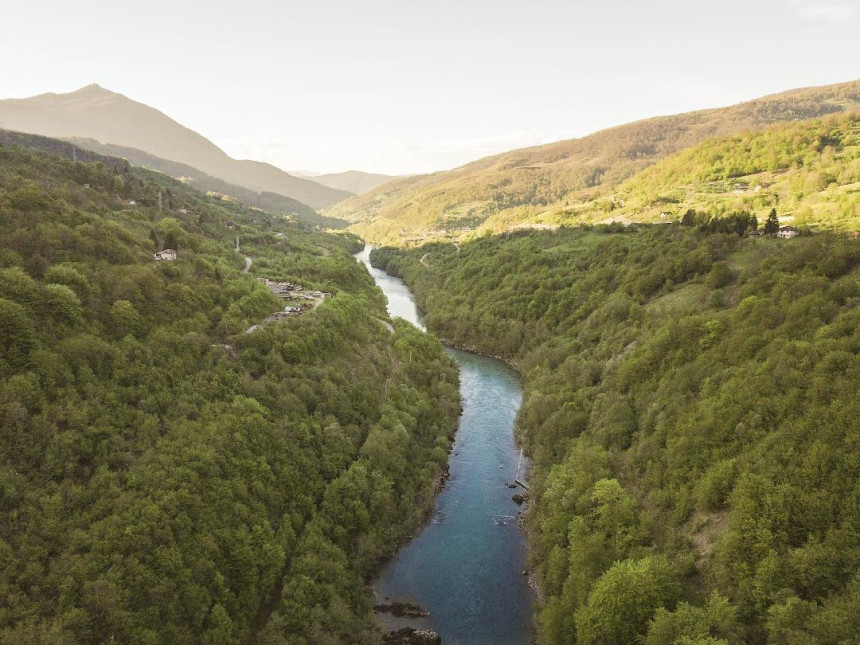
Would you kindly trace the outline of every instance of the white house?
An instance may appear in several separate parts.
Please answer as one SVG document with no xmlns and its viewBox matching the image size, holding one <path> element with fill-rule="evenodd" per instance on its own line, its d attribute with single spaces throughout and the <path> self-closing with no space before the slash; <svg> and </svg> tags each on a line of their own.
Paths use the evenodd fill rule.
<svg viewBox="0 0 860 645">
<path fill-rule="evenodd" d="M 177 252 L 172 249 L 165 249 L 165 250 L 155 253 L 155 261 L 175 261 L 177 258 Z"/>
<path fill-rule="evenodd" d="M 780 227 L 776 237 L 782 238 L 789 239 L 797 236 L 799 233 L 798 229 L 792 226 L 791 225 Z"/>
</svg>

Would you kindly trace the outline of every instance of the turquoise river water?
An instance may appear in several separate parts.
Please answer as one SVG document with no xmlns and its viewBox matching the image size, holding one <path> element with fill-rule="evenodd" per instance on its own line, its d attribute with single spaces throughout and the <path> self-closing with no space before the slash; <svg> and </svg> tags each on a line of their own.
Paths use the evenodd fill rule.
<svg viewBox="0 0 860 645">
<path fill-rule="evenodd" d="M 514 492 L 506 486 L 515 479 L 519 454 L 513 438 L 514 419 L 521 402 L 521 387 L 517 373 L 499 360 L 451 348 L 447 350 L 459 365 L 463 410 L 449 463 L 450 479 L 437 497 L 431 519 L 411 542 L 404 546 L 382 570 L 374 586 L 379 602 L 412 601 L 431 613 L 427 618 L 410 619 L 381 614 L 379 619 L 388 630 L 407 626 L 438 631 L 444 644 L 526 644 L 532 641 L 532 613 L 533 593 L 523 572 L 526 565 L 526 541 L 517 519 L 518 508 L 511 498 Z M 369 265 L 369 246 L 355 257 L 366 264 L 374 280 L 387 296 L 389 315 L 403 318 L 424 330 L 423 321 L 407 286 L 400 280 Z"/>
</svg>

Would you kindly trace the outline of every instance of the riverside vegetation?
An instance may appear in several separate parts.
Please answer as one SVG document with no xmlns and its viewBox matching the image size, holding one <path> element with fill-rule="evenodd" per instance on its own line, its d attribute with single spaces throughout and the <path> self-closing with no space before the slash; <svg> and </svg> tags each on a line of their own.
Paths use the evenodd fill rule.
<svg viewBox="0 0 860 645">
<path fill-rule="evenodd" d="M 456 369 L 437 341 L 398 319 L 388 324 L 382 294 L 350 254 L 362 247 L 355 236 L 317 233 L 261 212 L 212 199 L 162 175 L 96 155 L 86 164 L 28 148 L 25 136 L 16 146 L 0 145 L 0 643 L 279 643 L 376 642 L 367 581 L 377 564 L 420 524 L 443 470 L 459 410 Z M 314 312 L 248 333 L 244 330 L 283 305 L 254 277 L 253 272 L 335 294 Z M 232 250 L 238 234 L 244 252 L 255 257 L 251 275 L 242 274 L 243 259 Z M 163 246 L 178 250 L 178 261 L 155 263 L 152 253 Z"/>
<path fill-rule="evenodd" d="M 428 328 L 449 343 L 505 358 L 522 372 L 525 394 L 516 429 L 532 461 L 531 502 L 526 519 L 533 568 L 544 596 L 538 614 L 540 642 L 596 644 L 857 643 L 860 633 L 860 369 L 860 242 L 830 232 L 787 240 L 743 237 L 744 228 L 755 222 L 745 213 L 714 219 L 697 213 L 682 224 L 562 228 L 558 232 L 520 231 L 456 246 L 439 242 L 411 250 L 380 248 L 371 255 L 375 265 L 406 280 L 425 313 Z"/>
</svg>

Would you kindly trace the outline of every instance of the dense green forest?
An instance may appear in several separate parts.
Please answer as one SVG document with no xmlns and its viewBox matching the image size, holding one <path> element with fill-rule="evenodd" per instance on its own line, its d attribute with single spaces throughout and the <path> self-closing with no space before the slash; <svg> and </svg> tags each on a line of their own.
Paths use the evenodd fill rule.
<svg viewBox="0 0 860 645">
<path fill-rule="evenodd" d="M 644 212 L 639 201 L 626 205 L 612 196 L 614 189 L 655 164 L 709 140 L 721 142 L 701 152 L 705 168 L 721 169 L 720 159 L 706 156 L 710 153 L 733 156 L 738 164 L 750 150 L 743 147 L 751 137 L 740 133 L 759 132 L 783 122 L 795 122 L 854 112 L 860 108 L 860 81 L 791 91 L 727 107 L 649 119 L 614 127 L 579 138 L 509 152 L 482 159 L 451 170 L 397 179 L 365 194 L 337 203 L 325 213 L 354 223 L 351 229 L 374 243 L 401 245 L 447 237 L 455 238 L 504 231 L 523 225 L 550 225 L 596 222 L 613 217 L 626 217 L 633 221 L 647 220 L 666 211 L 677 218 L 686 210 L 673 206 L 674 193 L 657 193 L 653 199 L 668 198 Z M 780 157 L 785 146 L 778 135 L 755 141 L 752 152 L 760 159 L 764 146 L 768 162 Z M 831 147 L 824 160 L 829 162 L 838 151 L 835 141 L 821 140 L 821 149 Z M 825 188 L 830 184 L 820 172 L 808 187 L 811 193 L 822 181 Z M 663 168 L 684 169 L 690 157 L 678 157 L 674 165 L 668 164 Z M 825 206 L 821 219 L 846 216 Z M 796 167 L 791 163 L 774 167 L 781 171 Z M 827 197 L 804 204 L 814 208 Z M 837 172 L 831 180 L 843 186 Z M 735 188 L 733 181 L 727 191 L 733 197 Z M 771 192 L 782 194 L 782 185 Z M 674 182 L 673 188 L 682 188 L 681 182 Z M 789 186 L 794 192 L 797 181 Z"/>
<path fill-rule="evenodd" d="M 367 581 L 374 568 L 419 524 L 442 475 L 459 410 L 456 368 L 436 340 L 397 320 L 390 331 L 381 292 L 350 254 L 361 247 L 355 236 L 315 233 L 270 214 L 213 199 L 162 175 L 129 166 L 125 161 L 81 155 L 86 164 L 20 146 L 0 145 L 0 643 L 293 643 L 376 642 Z M 256 277 L 293 281 L 334 294 L 313 311 L 246 333 L 246 329 L 283 305 Z M 241 273 L 245 260 L 233 250 L 237 237 L 254 262 L 250 274 Z M 167 246 L 178 251 L 177 261 L 154 262 L 153 252 Z"/>
<path fill-rule="evenodd" d="M 860 241 L 829 233 L 786 239 L 745 237 L 733 232 L 752 223 L 745 213 L 727 220 L 693 217 L 692 225 L 565 227 L 556 232 L 520 231 L 456 246 L 437 242 L 414 250 L 376 249 L 373 264 L 407 280 L 424 312 L 429 329 L 447 342 L 505 358 L 523 373 L 524 399 L 516 429 L 531 459 L 531 500 L 526 519 L 533 568 L 543 595 L 538 614 L 540 642 L 605 644 L 860 643 L 860 373 Z"/>
</svg>

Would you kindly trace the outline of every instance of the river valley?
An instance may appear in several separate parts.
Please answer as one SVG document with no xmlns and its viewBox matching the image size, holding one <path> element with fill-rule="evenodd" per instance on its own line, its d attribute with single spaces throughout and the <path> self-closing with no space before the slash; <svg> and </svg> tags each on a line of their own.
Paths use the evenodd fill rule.
<svg viewBox="0 0 860 645">
<path fill-rule="evenodd" d="M 518 522 L 518 506 L 511 500 L 514 493 L 524 491 L 507 487 L 516 476 L 519 455 L 513 437 L 514 420 L 522 398 L 518 373 L 497 359 L 451 348 L 447 349 L 460 368 L 463 411 L 449 461 L 450 479 L 436 499 L 430 522 L 382 570 L 374 585 L 378 603 L 414 602 L 430 613 L 426 618 L 396 618 L 388 614 L 379 614 L 384 627 L 392 630 L 407 626 L 436 631 L 446 645 L 457 643 L 525 644 L 532 641 L 532 615 L 533 593 L 523 572 L 526 566 L 526 540 Z M 401 280 L 369 266 L 370 246 L 355 257 L 366 264 L 374 280 L 387 296 L 389 315 L 405 319 L 424 330 L 423 321 L 408 288 Z"/>
</svg>

